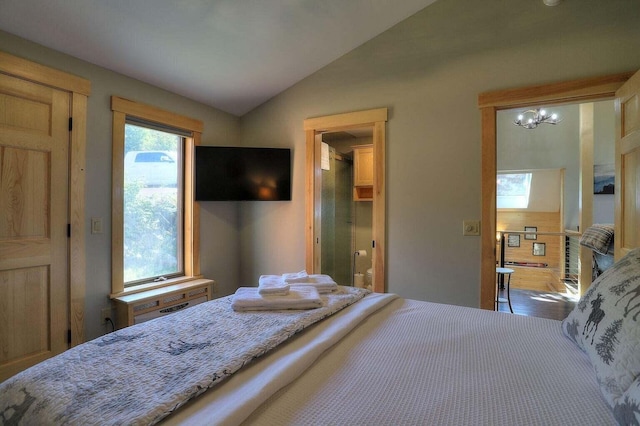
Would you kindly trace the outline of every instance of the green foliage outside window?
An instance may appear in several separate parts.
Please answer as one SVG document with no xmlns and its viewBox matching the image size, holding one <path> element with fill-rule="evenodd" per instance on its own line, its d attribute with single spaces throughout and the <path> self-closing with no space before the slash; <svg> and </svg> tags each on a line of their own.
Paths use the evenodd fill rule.
<svg viewBox="0 0 640 426">
<path fill-rule="evenodd" d="M 182 206 L 180 185 L 159 185 L 147 186 L 143 179 L 132 178 L 131 169 L 135 167 L 125 161 L 124 203 L 124 239 L 123 243 L 124 277 L 125 283 L 174 274 L 181 272 L 181 257 L 180 230 L 182 225 L 180 211 Z M 176 153 L 181 149 L 181 137 L 176 135 L 129 124 L 125 128 L 125 154 L 134 151 L 160 151 Z M 180 182 L 179 176 L 174 176 L 172 182 Z M 168 173 L 167 169 L 162 169 L 162 173 Z M 170 173 L 177 174 L 178 168 Z"/>
</svg>

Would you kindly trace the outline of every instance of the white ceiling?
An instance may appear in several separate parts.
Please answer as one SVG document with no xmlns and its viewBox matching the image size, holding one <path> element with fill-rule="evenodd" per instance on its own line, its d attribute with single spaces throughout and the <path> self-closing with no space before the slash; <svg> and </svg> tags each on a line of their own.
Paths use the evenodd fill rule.
<svg viewBox="0 0 640 426">
<path fill-rule="evenodd" d="M 436 0 L 18 0 L 0 0 L 0 29 L 73 56 L 218 108 L 236 115 L 242 115 L 351 50 L 427 6 Z"/>
</svg>

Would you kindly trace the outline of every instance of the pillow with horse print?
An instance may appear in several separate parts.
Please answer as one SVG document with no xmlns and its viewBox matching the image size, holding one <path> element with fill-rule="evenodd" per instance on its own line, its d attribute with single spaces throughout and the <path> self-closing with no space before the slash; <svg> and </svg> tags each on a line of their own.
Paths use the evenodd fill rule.
<svg viewBox="0 0 640 426">
<path fill-rule="evenodd" d="M 613 407 L 622 402 L 620 398 L 640 375 L 640 247 L 630 252 L 595 280 L 573 310 L 562 323 L 563 332 L 586 352 L 595 370 L 597 379 L 601 390 L 608 403 Z"/>
</svg>

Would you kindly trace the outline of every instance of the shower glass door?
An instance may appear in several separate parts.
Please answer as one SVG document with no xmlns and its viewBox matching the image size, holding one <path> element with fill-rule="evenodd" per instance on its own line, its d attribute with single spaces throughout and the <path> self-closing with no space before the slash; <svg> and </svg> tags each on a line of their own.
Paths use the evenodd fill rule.
<svg viewBox="0 0 640 426">
<path fill-rule="evenodd" d="M 335 148 L 329 146 L 329 170 L 322 170 L 321 247 L 321 273 L 330 275 L 339 285 L 351 285 L 352 267 L 352 214 L 353 208 L 352 193 L 353 189 L 352 176 L 352 164 L 351 160 L 336 153 Z"/>
</svg>

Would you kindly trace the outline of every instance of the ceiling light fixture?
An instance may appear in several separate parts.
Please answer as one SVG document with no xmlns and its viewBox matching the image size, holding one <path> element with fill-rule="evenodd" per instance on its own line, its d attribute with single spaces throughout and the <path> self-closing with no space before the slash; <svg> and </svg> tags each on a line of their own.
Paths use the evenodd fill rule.
<svg viewBox="0 0 640 426">
<path fill-rule="evenodd" d="M 547 6 L 555 6 L 559 4 L 561 0 L 543 0 L 543 3 Z"/>
<path fill-rule="evenodd" d="M 537 127 L 541 124 L 550 124 L 555 125 L 561 121 L 556 113 L 549 114 L 543 109 L 531 109 L 533 110 L 528 110 L 519 115 L 513 124 L 529 129 L 533 129 Z"/>
</svg>

